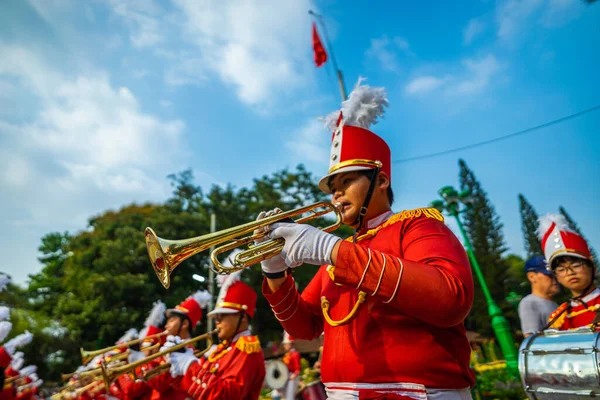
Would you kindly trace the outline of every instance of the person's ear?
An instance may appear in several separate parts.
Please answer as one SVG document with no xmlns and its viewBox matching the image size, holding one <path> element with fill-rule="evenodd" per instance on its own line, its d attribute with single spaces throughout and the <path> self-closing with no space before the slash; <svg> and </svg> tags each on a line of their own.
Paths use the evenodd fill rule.
<svg viewBox="0 0 600 400">
<path fill-rule="evenodd" d="M 378 185 L 381 190 L 387 190 L 387 189 L 390 185 L 390 180 L 386 173 L 382 172 L 380 172 L 378 176 Z"/>
<path fill-rule="evenodd" d="M 529 280 L 531 284 L 532 283 L 535 281 L 535 274 L 537 273 L 533 272 L 528 272 L 526 275 L 528 280 Z"/>
</svg>

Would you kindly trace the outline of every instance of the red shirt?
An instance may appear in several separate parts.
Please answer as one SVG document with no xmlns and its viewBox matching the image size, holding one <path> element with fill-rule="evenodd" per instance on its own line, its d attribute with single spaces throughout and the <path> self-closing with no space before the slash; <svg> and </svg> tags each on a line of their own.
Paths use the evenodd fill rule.
<svg viewBox="0 0 600 400">
<path fill-rule="evenodd" d="M 208 400 L 255 400 L 259 398 L 265 375 L 264 357 L 257 336 L 243 336 L 230 344 L 222 343 L 207 357 L 193 363 L 188 369 L 181 382 L 181 387 L 185 389 L 189 395 L 195 399 Z"/>
<path fill-rule="evenodd" d="M 581 299 L 582 302 L 578 301 L 577 302 L 573 301 L 561 304 L 549 317 L 549 321 L 552 321 L 557 315 L 561 314 L 555 322 L 549 327 L 552 328 L 562 330 L 567 330 L 590 325 L 593 321 L 596 315 L 596 311 L 600 308 L 600 289 L 596 288 L 596 289 Z M 566 310 L 569 306 L 571 307 L 567 310 Z"/>
<path fill-rule="evenodd" d="M 373 230 L 356 244 L 345 241 L 339 246 L 333 281 L 323 265 L 301 295 L 297 292 L 293 278 L 289 275 L 282 287 L 272 294 L 265 280 L 263 284 L 263 292 L 284 329 L 296 338 L 311 340 L 316 338 L 324 331 L 323 357 L 321 367 L 322 381 L 332 387 L 337 383 L 354 385 L 360 383 L 416 383 L 428 388 L 457 389 L 472 387 L 474 383 L 474 372 L 469 368 L 470 350 L 463 322 L 470 310 L 473 299 L 473 285 L 470 266 L 465 250 L 454 234 L 444 225 L 442 216 L 435 209 L 417 209 L 396 214 Z M 367 294 L 365 303 L 359 306 L 355 316 L 346 324 L 331 326 L 324 318 L 321 299 L 324 295 L 329 302 L 329 314 L 333 320 L 340 320 L 349 315 L 359 297 L 359 289 Z"/>
</svg>

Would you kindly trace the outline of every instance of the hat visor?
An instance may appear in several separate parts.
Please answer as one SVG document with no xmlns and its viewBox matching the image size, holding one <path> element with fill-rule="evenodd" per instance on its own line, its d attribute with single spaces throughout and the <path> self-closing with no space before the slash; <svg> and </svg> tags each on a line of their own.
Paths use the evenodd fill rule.
<svg viewBox="0 0 600 400">
<path fill-rule="evenodd" d="M 338 174 L 343 173 L 364 170 L 370 170 L 374 168 L 362 165 L 350 165 L 336 170 L 320 179 L 318 185 L 319 187 L 324 193 L 331 194 L 332 192 L 329 186 L 329 182 L 330 178 Z"/>
<path fill-rule="evenodd" d="M 567 257 L 565 256 L 575 257 L 586 260 L 591 261 L 589 258 L 579 253 L 566 251 L 567 252 L 561 252 L 556 254 L 552 256 L 548 262 L 548 268 L 551 268 L 553 261 L 560 257 Z"/>
<path fill-rule="evenodd" d="M 169 318 L 174 315 L 183 316 L 187 316 L 187 314 L 180 310 L 176 309 L 167 309 L 165 312 L 166 319 L 167 318 Z"/>
<path fill-rule="evenodd" d="M 242 310 L 235 309 L 222 307 L 217 307 L 207 314 L 208 317 L 214 318 L 215 315 L 220 314 L 233 314 L 241 312 Z"/>
</svg>

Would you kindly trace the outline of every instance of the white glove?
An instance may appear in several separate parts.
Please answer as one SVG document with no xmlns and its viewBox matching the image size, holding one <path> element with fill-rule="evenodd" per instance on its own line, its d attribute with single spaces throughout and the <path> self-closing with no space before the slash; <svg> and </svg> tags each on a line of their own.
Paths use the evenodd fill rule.
<svg viewBox="0 0 600 400">
<path fill-rule="evenodd" d="M 285 244 L 281 255 L 289 267 L 295 267 L 305 263 L 316 265 L 331 264 L 331 255 L 336 243 L 341 240 L 339 237 L 325 232 L 312 226 L 306 224 L 286 223 L 275 223 L 269 236 L 273 239 L 280 238 L 285 239 Z"/>
<path fill-rule="evenodd" d="M 182 340 L 179 336 L 169 335 L 168 335 L 165 342 L 161 348 L 160 347 L 160 351 L 163 351 L 183 342 L 185 340 Z M 185 352 L 189 354 L 193 354 L 193 349 L 189 347 L 185 347 Z M 168 359 L 168 354 L 167 357 Z"/>
<path fill-rule="evenodd" d="M 132 363 L 142 359 L 146 357 L 145 356 L 143 352 L 130 349 L 129 352 L 128 359 L 127 357 L 128 363 Z"/>
<path fill-rule="evenodd" d="M 275 273 L 284 271 L 288 269 L 288 266 L 282 256 L 280 254 L 262 261 L 261 266 L 262 270 L 267 273 Z M 278 207 L 272 210 L 267 212 L 263 211 L 257 216 L 257 221 L 262 219 L 283 212 Z M 267 226 L 256 230 L 255 233 L 268 233 L 270 228 Z M 259 244 L 269 239 L 269 235 L 268 235 L 255 241 L 255 244 Z"/>
<path fill-rule="evenodd" d="M 171 365 L 170 370 L 171 376 L 174 378 L 178 376 L 183 376 L 187 371 L 193 362 L 197 362 L 199 360 L 191 353 L 187 353 L 172 352 L 167 356 L 168 361 Z"/>
</svg>

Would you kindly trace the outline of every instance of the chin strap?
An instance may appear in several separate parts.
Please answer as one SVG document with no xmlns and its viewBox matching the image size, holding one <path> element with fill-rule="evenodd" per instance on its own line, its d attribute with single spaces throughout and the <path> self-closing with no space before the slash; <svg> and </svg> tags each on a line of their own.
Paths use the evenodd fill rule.
<svg viewBox="0 0 600 400">
<path fill-rule="evenodd" d="M 370 178 L 370 182 L 369 187 L 364 200 L 363 204 L 360 209 L 359 214 L 354 222 L 357 226 L 354 232 L 353 237 L 353 243 L 356 243 L 357 236 L 359 231 L 363 228 L 364 221 L 368 208 L 370 202 L 374 191 L 377 180 L 378 175 L 380 171 L 382 164 L 380 161 L 376 161 L 376 166 L 373 170 Z"/>
</svg>

